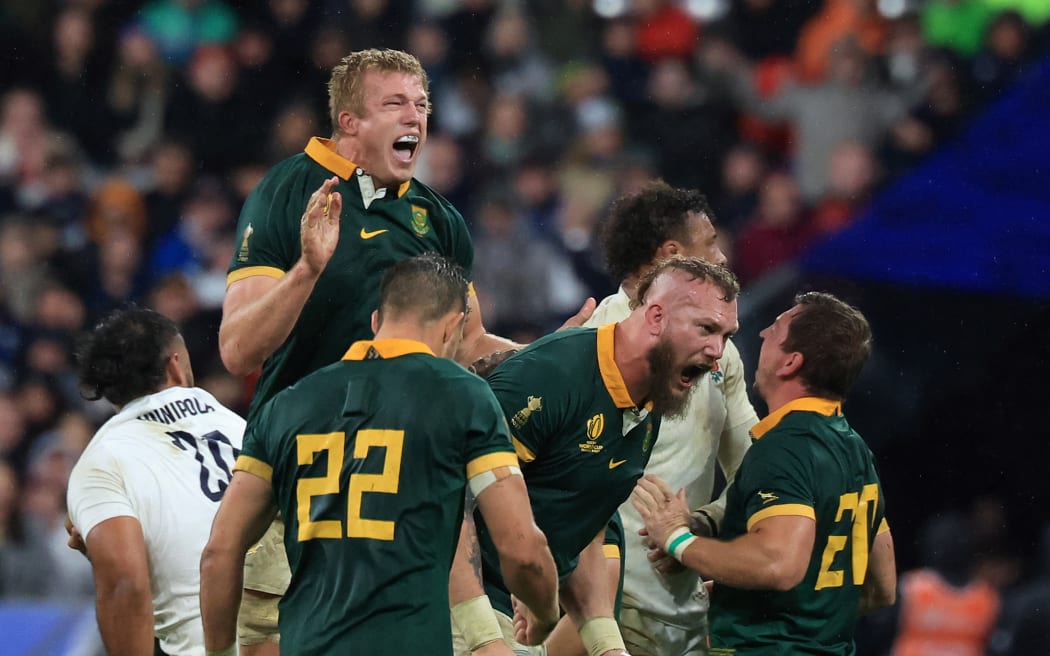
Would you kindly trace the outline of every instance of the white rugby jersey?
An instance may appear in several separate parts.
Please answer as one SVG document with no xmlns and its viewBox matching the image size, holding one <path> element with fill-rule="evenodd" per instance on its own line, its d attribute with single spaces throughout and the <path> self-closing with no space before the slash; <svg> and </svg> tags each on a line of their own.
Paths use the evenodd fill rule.
<svg viewBox="0 0 1050 656">
<path fill-rule="evenodd" d="M 199 603 L 200 561 L 219 502 L 231 478 L 232 467 L 241 448 L 245 421 L 219 403 L 210 393 L 198 388 L 174 387 L 132 401 L 98 430 L 71 473 L 67 497 L 70 519 L 86 540 L 93 528 L 110 517 L 131 516 L 141 523 L 148 556 L 156 637 L 167 654 L 201 654 L 205 653 Z"/>
<path fill-rule="evenodd" d="M 716 476 L 716 465 L 720 464 L 728 480 L 732 480 L 751 441 L 749 431 L 758 419 L 747 395 L 742 362 L 738 351 L 730 340 L 716 369 L 698 380 L 682 419 L 663 420 L 645 472 L 662 478 L 675 491 L 684 487 L 690 509 L 704 508 L 720 525 L 725 507 L 724 494 L 719 500 L 711 502 Z M 619 507 L 625 533 L 623 605 L 678 626 L 690 626 L 708 610 L 707 596 L 697 596 L 699 574 L 691 570 L 671 575 L 659 574 L 647 559 L 647 549 L 638 531 L 645 526 L 629 500 Z M 617 293 L 604 299 L 585 326 L 598 326 L 623 320 L 630 314 L 629 297 L 621 286 Z"/>
</svg>

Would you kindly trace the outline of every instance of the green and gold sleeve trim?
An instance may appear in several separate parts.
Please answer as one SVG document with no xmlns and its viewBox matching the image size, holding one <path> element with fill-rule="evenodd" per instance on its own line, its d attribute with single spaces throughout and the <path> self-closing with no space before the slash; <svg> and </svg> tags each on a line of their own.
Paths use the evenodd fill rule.
<svg viewBox="0 0 1050 656">
<path fill-rule="evenodd" d="M 468 284 L 468 297 L 476 297 L 477 294 L 475 288 L 472 281 Z"/>
<path fill-rule="evenodd" d="M 376 340 L 367 340 L 355 342 L 343 356 L 342 360 L 358 361 L 377 356 L 385 359 L 394 358 L 406 355 L 419 353 L 420 354 L 435 355 L 426 344 L 414 340 L 402 339 L 380 339 Z"/>
<path fill-rule="evenodd" d="M 287 273 L 283 270 L 275 267 L 267 266 L 252 266 L 238 269 L 229 273 L 227 277 L 227 288 L 231 285 L 236 282 L 250 277 L 261 276 L 277 279 L 281 279 Z"/>
<path fill-rule="evenodd" d="M 770 414 L 752 428 L 751 432 L 753 439 L 759 439 L 781 422 L 785 416 L 794 411 L 803 411 L 814 412 L 825 416 L 842 415 L 841 401 L 837 401 L 818 397 L 803 397 L 791 401 Z"/>
<path fill-rule="evenodd" d="M 303 151 L 321 166 L 345 180 L 349 180 L 359 166 L 338 154 L 335 142 L 329 139 L 318 137 L 312 137 Z M 411 186 L 411 179 L 399 185 L 397 194 L 398 198 L 403 197 L 409 190 Z"/>
<path fill-rule="evenodd" d="M 604 544 L 602 548 L 605 558 L 610 559 L 621 559 L 621 553 L 619 545 L 613 544 Z"/>
<path fill-rule="evenodd" d="M 886 519 L 884 517 L 881 521 L 877 531 L 877 535 L 880 535 L 889 531 L 890 527 Z"/>
<path fill-rule="evenodd" d="M 608 324 L 597 329 L 597 349 L 599 369 L 605 386 L 617 408 L 636 408 L 636 403 L 632 400 L 622 375 L 615 362 L 614 353 L 614 333 L 616 324 Z"/>
<path fill-rule="evenodd" d="M 253 457 L 241 454 L 237 459 L 234 467 L 234 471 L 243 471 L 254 475 L 264 480 L 269 483 L 272 482 L 272 467 L 266 463 Z"/>
<path fill-rule="evenodd" d="M 760 510 L 749 517 L 747 523 L 747 529 L 750 531 L 754 525 L 761 521 L 770 517 L 781 516 L 795 516 L 804 517 L 815 520 L 815 512 L 813 507 L 802 504 L 779 504 L 781 505 L 771 506 Z"/>
<path fill-rule="evenodd" d="M 519 463 L 516 454 L 509 452 L 496 452 L 477 457 L 466 464 L 466 470 L 468 480 L 479 474 L 496 469 L 500 467 L 517 467 Z"/>
<path fill-rule="evenodd" d="M 531 462 L 536 459 L 535 454 L 526 446 L 515 437 L 512 437 L 512 442 L 518 459 L 522 462 Z"/>
</svg>

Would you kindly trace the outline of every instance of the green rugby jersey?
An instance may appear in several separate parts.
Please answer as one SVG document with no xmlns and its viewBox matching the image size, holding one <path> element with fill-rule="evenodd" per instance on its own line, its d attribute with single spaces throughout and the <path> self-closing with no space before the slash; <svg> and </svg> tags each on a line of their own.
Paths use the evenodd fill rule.
<svg viewBox="0 0 1050 656">
<path fill-rule="evenodd" d="M 371 338 L 370 314 L 378 307 L 379 282 L 387 269 L 399 260 L 431 251 L 460 263 L 470 277 L 474 256 L 468 230 L 460 213 L 441 196 L 415 179 L 401 185 L 396 195 L 372 198 L 366 208 L 362 187 L 368 190 L 372 182 L 357 166 L 335 153 L 333 142 L 313 137 L 303 153 L 284 160 L 271 169 L 247 198 L 240 214 L 235 248 L 226 284 L 259 274 L 279 279 L 299 260 L 301 253 L 300 222 L 310 196 L 333 174 L 342 179 L 335 188 L 343 197 L 339 240 L 334 254 L 318 280 L 289 337 L 264 363 L 248 415 L 251 423 L 261 403 L 310 372 L 337 361 L 353 341 Z"/>
<path fill-rule="evenodd" d="M 772 516 L 801 516 L 815 519 L 816 535 L 808 569 L 802 582 L 790 591 L 744 590 L 717 583 L 710 606 L 712 656 L 763 654 L 854 654 L 853 634 L 870 550 L 877 533 L 887 530 L 884 498 L 870 449 L 846 421 L 838 401 L 809 397 L 794 400 L 764 419 L 751 430 L 755 441 L 745 456 L 729 491 L 721 538 L 729 541 L 746 533 L 755 523 Z"/>
<path fill-rule="evenodd" d="M 605 528 L 621 503 L 626 500 L 644 471 L 658 430 L 659 419 L 632 400 L 613 357 L 615 323 L 595 329 L 571 329 L 544 337 L 502 363 L 488 379 L 511 426 L 511 430 L 537 524 L 545 534 L 562 581 L 574 570 L 580 551 Z M 499 574 L 498 556 L 479 513 L 475 513 L 482 553 L 486 589 L 495 607 L 507 612 L 510 606 L 507 589 Z"/>
<path fill-rule="evenodd" d="M 450 360 L 437 358 L 420 342 L 393 339 L 354 343 L 342 361 L 321 369 L 276 395 L 259 410 L 258 420 L 249 426 L 236 468 L 270 481 L 286 526 L 284 539 L 292 580 L 279 606 L 282 654 L 356 654 L 401 656 L 409 653 L 452 654 L 448 577 L 461 526 L 465 489 L 470 477 L 503 466 L 518 466 L 503 414 L 486 383 Z"/>
</svg>

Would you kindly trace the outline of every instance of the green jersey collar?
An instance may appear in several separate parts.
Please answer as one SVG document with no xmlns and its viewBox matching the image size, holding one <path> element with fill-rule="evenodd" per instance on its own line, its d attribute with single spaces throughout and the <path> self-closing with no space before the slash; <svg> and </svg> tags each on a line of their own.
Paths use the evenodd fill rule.
<svg viewBox="0 0 1050 656">
<path fill-rule="evenodd" d="M 354 343 L 341 359 L 349 361 L 357 361 L 378 358 L 388 359 L 416 353 L 425 354 L 433 356 L 434 354 L 428 346 L 418 341 L 406 339 L 379 339 L 377 340 L 363 340 Z"/>
<path fill-rule="evenodd" d="M 842 415 L 841 402 L 817 397 L 803 397 L 793 400 L 771 413 L 751 429 L 753 439 L 759 439 L 778 424 L 788 414 L 795 411 L 803 411 L 814 412 L 825 416 Z"/>
<path fill-rule="evenodd" d="M 334 141 L 319 137 L 312 137 L 303 151 L 321 166 L 345 180 L 349 180 L 358 166 L 337 153 Z M 398 189 L 398 198 L 405 196 L 411 185 L 411 181 L 405 181 Z"/>
</svg>

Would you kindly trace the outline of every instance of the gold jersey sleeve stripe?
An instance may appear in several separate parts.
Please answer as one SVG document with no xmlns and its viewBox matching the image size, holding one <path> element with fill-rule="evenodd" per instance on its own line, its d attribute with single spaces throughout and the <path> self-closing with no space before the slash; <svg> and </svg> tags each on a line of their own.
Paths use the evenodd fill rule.
<svg viewBox="0 0 1050 656">
<path fill-rule="evenodd" d="M 517 456 L 520 461 L 525 463 L 532 462 L 536 457 L 533 452 L 516 438 L 512 438 L 512 440 Z"/>
<path fill-rule="evenodd" d="M 764 519 L 776 516 L 796 516 L 805 517 L 815 520 L 815 512 L 813 507 L 802 504 L 782 504 L 764 508 L 750 516 L 747 522 L 747 529 L 750 531 L 753 526 Z"/>
<path fill-rule="evenodd" d="M 272 482 L 272 469 L 271 465 L 250 456 L 244 455 L 240 455 L 237 460 L 234 467 L 234 471 L 243 471 L 254 475 L 268 482 Z"/>
<path fill-rule="evenodd" d="M 467 463 L 466 467 L 467 479 L 472 478 L 476 475 L 502 467 L 518 467 L 518 458 L 514 453 L 506 452 L 497 452 L 484 455 L 476 458 Z"/>
<path fill-rule="evenodd" d="M 276 267 L 264 266 L 253 266 L 251 267 L 246 267 L 230 272 L 227 277 L 227 287 L 238 281 L 251 277 L 258 276 L 263 276 L 276 279 L 280 279 L 284 276 L 286 272 Z"/>
</svg>

